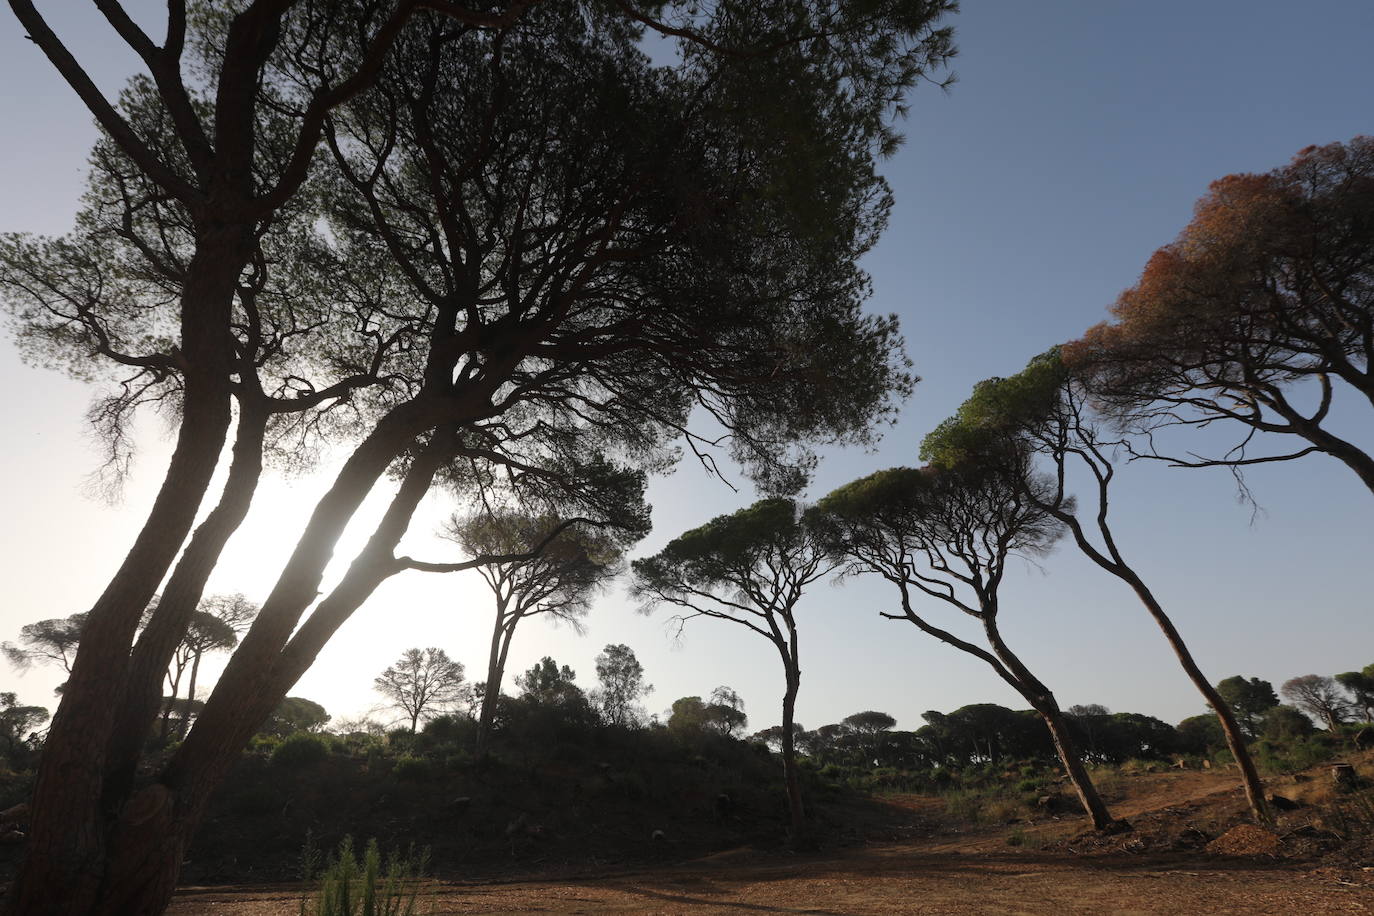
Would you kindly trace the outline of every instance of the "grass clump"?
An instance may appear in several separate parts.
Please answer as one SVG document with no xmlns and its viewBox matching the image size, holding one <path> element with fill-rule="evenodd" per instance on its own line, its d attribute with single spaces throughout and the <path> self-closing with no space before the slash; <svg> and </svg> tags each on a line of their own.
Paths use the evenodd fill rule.
<svg viewBox="0 0 1374 916">
<path fill-rule="evenodd" d="M 300 916 L 416 916 L 419 912 L 419 896 L 428 862 L 428 852 L 416 854 L 414 850 L 403 856 L 394 852 L 388 859 L 384 869 L 376 838 L 368 841 L 361 860 L 356 857 L 351 836 L 345 836 L 336 853 L 319 872 L 320 858 L 308 837 L 302 860 L 303 877 L 308 881 L 319 880 L 318 888 L 313 896 L 302 896 L 299 909 Z"/>
</svg>

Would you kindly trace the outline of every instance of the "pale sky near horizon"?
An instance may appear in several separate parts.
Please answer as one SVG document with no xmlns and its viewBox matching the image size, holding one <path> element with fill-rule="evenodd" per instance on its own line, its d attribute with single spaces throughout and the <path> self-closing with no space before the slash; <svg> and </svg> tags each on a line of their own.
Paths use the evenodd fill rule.
<svg viewBox="0 0 1374 916">
<path fill-rule="evenodd" d="M 1211 179 L 1280 166 L 1302 147 L 1374 132 L 1374 4 L 1357 0 L 1291 4 L 1253 1 L 1104 3 L 970 2 L 956 18 L 959 81 L 946 93 L 924 85 L 912 95 L 906 145 L 882 167 L 897 195 L 891 227 L 865 264 L 874 277 L 873 311 L 898 313 L 922 384 L 876 453 L 828 453 L 810 493 L 814 497 L 877 468 L 916 463 L 920 437 L 956 408 L 978 379 L 1015 372 L 1032 356 L 1102 320 L 1118 292 L 1133 283 L 1153 249 L 1173 239 Z M 1252 470 L 1249 480 L 1264 509 L 1253 520 L 1226 473 L 1132 465 L 1121 474 L 1113 508 L 1119 540 L 1168 608 L 1213 681 L 1236 673 L 1280 682 L 1297 674 L 1342 672 L 1374 662 L 1374 615 L 1366 575 L 1374 555 L 1370 521 L 1374 497 L 1337 461 L 1316 457 Z M 143 423 L 140 456 L 122 504 L 111 507 L 83 496 L 82 481 L 98 462 L 82 421 L 90 390 L 55 373 L 23 366 L 8 341 L 0 347 L 1 414 L 8 447 L 0 452 L 0 509 L 4 522 L 0 640 L 14 639 L 23 623 L 85 610 L 127 550 L 155 489 L 170 447 L 159 419 Z M 1176 721 L 1203 708 L 1155 627 L 1125 588 L 1063 546 L 1037 568 L 1019 565 L 1005 587 L 1003 618 L 1009 641 L 1066 705 L 1092 702 Z M 880 583 L 814 586 L 800 610 L 803 678 L 797 719 L 812 728 L 864 709 L 883 709 L 914 729 L 923 711 L 983 702 L 1025 705 L 985 665 L 875 612 L 895 604 Z M 608 642 L 631 645 L 656 687 L 646 707 L 661 712 L 676 698 L 731 684 L 746 699 L 751 730 L 777 723 L 782 674 L 771 646 L 747 630 L 714 621 L 694 621 L 678 641 L 664 630 L 665 615 L 639 617 L 618 584 L 593 608 L 585 637 L 532 620 L 516 635 L 508 677 L 549 653 L 593 686 L 595 654 Z M 0 15 L 0 115 L 9 141 L 0 148 L 0 231 L 64 232 L 76 207 L 94 127 L 75 97 L 6 12 Z M 351 619 L 292 693 L 317 700 L 336 716 L 354 716 L 377 702 L 371 679 L 409 646 L 441 646 L 482 679 L 490 602 L 476 577 L 411 574 L 391 580 Z M 328 475 L 265 481 L 252 514 L 217 568 L 210 590 L 263 599 Z M 752 500 L 687 464 L 651 485 L 655 529 L 636 554 L 651 553 L 677 534 Z M 107 90 L 116 90 L 135 63 L 89 4 L 48 4 L 60 32 Z M 59 672 L 35 668 L 22 676 L 0 661 L 0 689 L 53 708 Z M 439 559 L 444 545 L 429 534 L 452 507 L 436 496 L 418 515 L 403 549 Z M 378 491 L 336 555 L 346 564 L 388 493 Z M 1353 407 L 1340 415 L 1345 434 L 1374 447 L 1369 412 Z"/>
</svg>

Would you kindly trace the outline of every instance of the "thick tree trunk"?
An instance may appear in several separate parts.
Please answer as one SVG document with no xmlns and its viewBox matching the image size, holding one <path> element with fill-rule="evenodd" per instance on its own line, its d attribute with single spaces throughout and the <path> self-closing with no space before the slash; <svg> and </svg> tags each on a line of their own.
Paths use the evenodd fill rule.
<svg viewBox="0 0 1374 916">
<path fill-rule="evenodd" d="M 161 695 L 161 677 L 185 632 L 204 594 L 205 585 L 227 543 L 248 514 L 262 471 L 262 453 L 268 414 L 261 406 L 240 407 L 230 468 L 219 501 L 196 530 L 168 580 L 157 609 L 138 640 L 129 663 L 129 676 L 124 696 L 118 707 L 119 721 L 112 735 L 106 772 L 105 801 L 107 809 L 116 809 L 128 799 L 146 735 L 151 729 Z"/>
<path fill-rule="evenodd" d="M 84 909 L 105 916 L 161 913 L 170 901 L 182 859 L 212 795 L 252 735 L 309 666 L 328 639 L 396 568 L 392 555 L 441 461 L 449 455 L 450 440 L 439 436 L 414 461 L 379 526 L 332 593 L 323 600 L 293 638 L 288 627 L 275 650 L 261 634 L 281 629 L 283 616 L 292 612 L 285 599 L 299 600 L 301 579 L 311 572 L 317 584 L 332 545 L 300 544 L 273 594 L 263 608 L 250 636 L 271 610 L 274 614 L 266 631 L 259 631 L 257 654 L 245 656 L 246 639 L 212 693 L 196 725 L 157 782 L 135 794 L 122 811 L 111 837 L 109 863 L 97 906 Z M 323 532 L 336 540 L 346 519 L 338 518 L 339 504 L 357 506 L 364 494 L 337 493 L 344 481 L 357 485 L 361 470 L 351 460 L 317 510 L 307 531 Z M 379 444 L 374 442 L 364 470 L 377 465 Z M 321 564 L 318 570 L 299 569 L 302 558 L 313 558 Z M 368 489 L 391 461 L 387 457 L 367 484 Z M 406 441 L 390 439 L 395 455 Z M 303 607 L 293 611 L 298 620 Z"/>
<path fill-rule="evenodd" d="M 794 717 L 795 703 L 799 687 L 799 673 L 790 668 L 787 673 L 787 685 L 783 700 L 781 739 L 785 786 L 788 803 L 791 828 L 794 838 L 800 837 L 805 827 L 805 816 L 796 759 L 794 728 Z"/>
<path fill-rule="evenodd" d="M 116 703 L 124 689 L 130 647 L 140 618 L 185 541 L 218 462 L 230 420 L 228 323 L 235 287 L 249 241 L 234 229 L 213 240 L 203 240 L 190 265 L 181 303 L 181 354 L 186 364 L 182 422 L 165 479 L 133 547 L 89 613 L 70 678 L 48 734 L 32 799 L 33 820 L 25 858 L 4 904 L 11 914 L 76 914 L 90 911 L 104 867 L 104 818 L 101 805 L 106 752 L 116 717 Z"/>
</svg>

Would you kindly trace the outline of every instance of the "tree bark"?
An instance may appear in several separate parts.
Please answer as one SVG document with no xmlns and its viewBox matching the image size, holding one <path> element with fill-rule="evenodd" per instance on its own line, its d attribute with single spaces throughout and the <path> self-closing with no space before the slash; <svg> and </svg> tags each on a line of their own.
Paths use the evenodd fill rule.
<svg viewBox="0 0 1374 916">
<path fill-rule="evenodd" d="M 1109 830 L 1117 825 L 1088 775 L 1063 716 L 1052 696 L 1041 697 L 1042 705 L 1035 707 L 1050 731 L 1055 746 L 1083 807 L 1089 814 L 1096 830 Z"/>
<path fill-rule="evenodd" d="M 78 914 L 88 912 L 96 900 L 105 857 L 105 828 L 101 802 L 107 749 L 116 717 L 114 705 L 126 682 L 129 651 L 140 618 L 185 541 L 216 468 L 230 422 L 230 347 L 227 339 L 231 304 L 251 238 L 235 228 L 201 239 L 190 264 L 181 302 L 181 355 L 185 363 L 182 423 L 164 481 L 133 547 L 89 613 L 70 678 L 48 734 L 31 803 L 34 814 L 26 855 L 4 904 L 8 914 Z"/>
<path fill-rule="evenodd" d="M 98 901 L 77 912 L 111 916 L 161 913 L 171 899 L 181 862 L 212 795 L 251 736 L 310 665 L 328 639 L 386 578 L 398 570 L 392 555 L 441 462 L 450 455 L 451 437 L 438 435 L 415 459 L 380 524 L 339 583 L 295 634 L 288 628 L 275 649 L 259 634 L 255 655 L 244 655 L 245 640 L 212 693 L 196 725 L 157 782 L 136 793 L 124 807 L 111 834 L 109 863 Z M 374 441 L 361 468 L 349 461 L 330 493 L 323 498 L 306 533 L 337 538 L 346 519 L 339 519 L 340 504 L 356 506 L 391 461 L 379 458 L 382 442 Z M 330 545 L 300 545 L 273 593 L 279 602 L 268 630 L 281 630 L 283 616 L 291 611 L 282 596 L 299 600 L 302 569 L 292 567 L 307 558 L 322 563 L 315 575 L 322 575 Z M 377 467 L 362 494 L 336 493 L 344 482 L 356 485 L 364 471 Z M 398 455 L 406 440 L 385 438 Z M 266 615 L 274 598 L 269 598 L 249 636 Z M 304 608 L 293 611 L 297 620 Z"/>
<path fill-rule="evenodd" d="M 984 630 L 994 653 L 1012 677 L 1012 683 L 1046 723 L 1058 754 L 1081 802 L 1097 830 L 1110 830 L 1117 824 L 1090 778 L 1053 693 L 1029 671 L 1021 660 L 1003 641 L 997 623 L 997 614 L 994 608 L 983 612 Z"/>
<path fill-rule="evenodd" d="M 794 728 L 794 715 L 795 703 L 799 687 L 799 672 L 790 666 L 787 672 L 787 684 L 783 700 L 781 741 L 785 784 L 791 826 L 794 839 L 800 836 L 805 827 L 805 816 L 796 759 Z"/>
<path fill-rule="evenodd" d="M 1264 785 L 1246 745 L 1245 738 L 1230 707 L 1219 694 L 1200 669 L 1177 629 L 1147 586 L 1130 568 L 1123 565 L 1117 575 L 1130 585 L 1161 629 L 1188 677 L 1214 711 L 1223 730 L 1229 748 L 1241 772 L 1243 786 L 1252 815 L 1263 826 L 1274 826 L 1273 815 L 1266 801 Z"/>
<path fill-rule="evenodd" d="M 166 669 L 203 596 L 206 584 L 226 544 L 248 515 L 263 467 L 262 453 L 268 414 L 263 406 L 252 404 L 240 407 L 229 472 L 218 503 L 197 528 L 165 586 L 159 605 L 133 650 L 125 693 L 118 706 L 119 721 L 112 735 L 105 779 L 105 802 L 108 811 L 128 800 L 145 736 L 149 733 L 161 695 L 162 672 Z"/>
<path fill-rule="evenodd" d="M 506 628 L 504 608 L 499 608 L 490 646 L 489 661 L 475 744 L 475 753 L 479 757 L 486 753 L 495 716 L 509 647 L 513 637 L 514 621 Z"/>
</svg>

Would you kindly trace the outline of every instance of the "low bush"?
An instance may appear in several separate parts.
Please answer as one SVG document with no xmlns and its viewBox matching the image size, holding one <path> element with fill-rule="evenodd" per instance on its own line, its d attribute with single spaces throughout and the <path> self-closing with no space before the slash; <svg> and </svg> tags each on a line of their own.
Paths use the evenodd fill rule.
<svg viewBox="0 0 1374 916">
<path fill-rule="evenodd" d="M 272 765 L 290 769 L 304 769 L 318 765 L 329 755 L 330 747 L 327 739 L 321 735 L 306 733 L 297 733 L 283 740 L 271 753 Z"/>
</svg>

